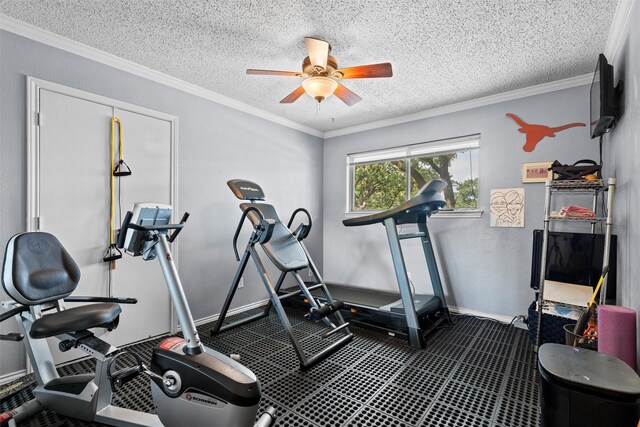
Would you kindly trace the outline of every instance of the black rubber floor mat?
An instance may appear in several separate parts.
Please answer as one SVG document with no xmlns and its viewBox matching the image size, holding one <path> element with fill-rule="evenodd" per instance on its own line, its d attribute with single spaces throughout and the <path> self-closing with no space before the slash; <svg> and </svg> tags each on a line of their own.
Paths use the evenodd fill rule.
<svg viewBox="0 0 640 427">
<path fill-rule="evenodd" d="M 526 331 L 495 322 L 466 316 L 455 316 L 456 324 L 443 326 L 428 337 L 426 350 L 413 349 L 403 340 L 355 327 L 350 328 L 355 336 L 351 343 L 306 372 L 299 371 L 299 361 L 277 316 L 272 312 L 266 317 L 216 336 L 209 336 L 213 323 L 198 326 L 204 344 L 224 354 L 239 354 L 241 363 L 253 370 L 261 383 L 263 392 L 259 414 L 269 405 L 277 410 L 277 426 L 298 427 L 334 426 L 339 427 L 458 427 L 463 426 L 498 427 L 539 426 L 539 391 L 535 358 Z M 128 408 L 148 412 L 154 412 L 148 378 L 141 375 L 117 391 L 113 403 Z M 324 330 L 323 325 L 307 321 L 295 308 L 289 308 L 288 317 L 305 350 L 313 352 L 330 342 L 320 336 Z M 11 409 L 33 398 L 34 379 L 32 375 L 15 381 L 24 383 L 13 393 L 4 393 L 0 401 L 0 411 Z M 86 426 L 91 424 L 70 419 L 46 411 L 25 425 L 42 426 Z M 91 372 L 96 364 L 90 359 L 57 368 L 62 376 Z M 154 347 L 161 338 L 127 347 L 149 361 Z M 258 309 L 230 317 L 229 321 L 262 311 Z"/>
</svg>

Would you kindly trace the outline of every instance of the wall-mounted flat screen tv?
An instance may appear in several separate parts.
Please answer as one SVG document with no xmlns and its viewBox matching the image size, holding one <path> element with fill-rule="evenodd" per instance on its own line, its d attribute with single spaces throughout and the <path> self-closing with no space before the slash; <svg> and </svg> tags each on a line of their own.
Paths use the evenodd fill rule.
<svg viewBox="0 0 640 427">
<path fill-rule="evenodd" d="M 618 114 L 616 89 L 613 82 L 614 77 L 613 68 L 607 61 L 606 57 L 600 53 L 593 78 L 590 91 L 590 126 L 591 138 L 595 138 L 604 134 L 613 128 Z"/>
<path fill-rule="evenodd" d="M 590 286 L 595 289 L 601 274 L 603 266 L 605 235 L 599 234 L 562 232 L 549 231 L 545 280 Z M 543 235 L 543 230 L 533 230 L 533 247 L 531 277 L 531 288 L 538 289 L 540 281 Z M 616 236 L 612 234 L 609 259 L 609 270 L 607 278 L 607 292 L 606 301 L 615 303 L 616 293 L 616 269 L 617 241 Z"/>
</svg>

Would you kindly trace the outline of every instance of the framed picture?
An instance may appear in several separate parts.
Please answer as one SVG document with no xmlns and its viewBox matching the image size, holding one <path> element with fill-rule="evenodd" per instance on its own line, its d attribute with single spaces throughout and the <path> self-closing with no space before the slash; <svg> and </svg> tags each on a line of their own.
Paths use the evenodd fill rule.
<svg viewBox="0 0 640 427">
<path fill-rule="evenodd" d="M 551 167 L 552 161 L 545 162 L 523 163 L 522 170 L 522 183 L 542 183 L 547 181 L 553 179 L 553 173 L 551 170 L 547 170 Z"/>
<path fill-rule="evenodd" d="M 490 192 L 490 227 L 524 227 L 524 218 L 525 192 L 524 188 L 511 188 L 509 189 L 492 189 Z"/>
</svg>

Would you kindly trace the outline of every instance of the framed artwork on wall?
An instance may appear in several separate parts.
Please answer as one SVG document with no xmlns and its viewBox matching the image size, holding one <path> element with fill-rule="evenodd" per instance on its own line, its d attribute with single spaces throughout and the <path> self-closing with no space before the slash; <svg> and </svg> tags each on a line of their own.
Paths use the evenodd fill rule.
<svg viewBox="0 0 640 427">
<path fill-rule="evenodd" d="M 507 189 L 492 189 L 490 192 L 490 227 L 507 227 L 512 228 L 516 227 L 520 228 L 524 227 L 524 219 L 525 192 L 524 188 L 511 188 Z"/>
<path fill-rule="evenodd" d="M 522 183 L 543 183 L 547 181 L 553 179 L 553 172 L 549 169 L 552 163 L 550 160 L 545 162 L 523 163 L 522 170 Z"/>
</svg>

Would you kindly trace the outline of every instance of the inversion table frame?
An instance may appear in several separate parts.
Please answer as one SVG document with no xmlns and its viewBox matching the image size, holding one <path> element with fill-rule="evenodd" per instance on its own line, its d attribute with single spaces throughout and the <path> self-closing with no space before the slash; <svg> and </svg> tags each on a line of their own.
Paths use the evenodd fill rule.
<svg viewBox="0 0 640 427">
<path fill-rule="evenodd" d="M 227 183 L 238 198 L 250 201 L 240 205 L 243 212 L 233 240 L 234 250 L 239 264 L 218 320 L 211 333 L 214 335 L 268 316 L 270 309 L 274 307 L 299 359 L 301 371 L 308 369 L 343 347 L 352 340 L 353 336 L 339 311 L 342 306 L 339 301 L 334 301 L 321 276 L 311 258 L 302 240 L 307 236 L 311 226 L 311 216 L 304 208 L 295 210 L 286 228 L 280 221 L 272 205 L 254 202 L 264 200 L 264 194 L 257 184 L 244 180 L 232 180 Z M 317 321 L 322 320 L 330 329 L 321 336 L 326 338 L 341 331 L 344 335 L 313 356 L 307 357 L 280 301 L 302 294 L 308 302 L 311 311 L 305 317 Z M 260 277 L 268 293 L 269 301 L 262 312 L 230 323 L 223 324 L 250 257 L 254 261 Z M 237 239 L 244 221 L 248 216 L 254 227 L 241 259 L 237 251 Z M 254 246 L 259 243 L 274 265 L 280 270 L 280 275 L 274 286 Z M 278 294 L 288 272 L 297 282 L 298 289 L 281 295 Z M 289 229 L 297 212 L 304 212 L 308 218 L 308 224 L 302 224 L 292 233 Z M 299 270 L 308 268 L 318 282 L 308 288 L 299 275 Z M 327 304 L 320 304 L 310 291 L 320 289 Z M 335 315 L 336 323 L 331 322 L 327 316 Z"/>
</svg>

